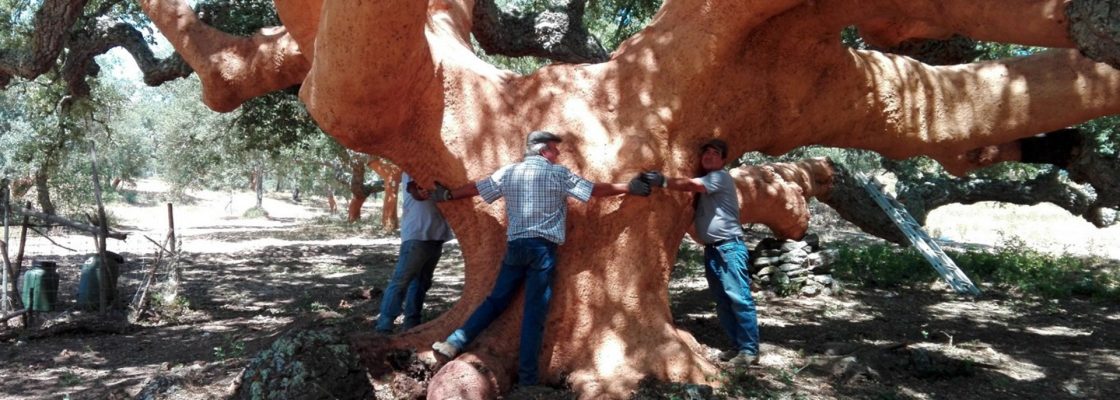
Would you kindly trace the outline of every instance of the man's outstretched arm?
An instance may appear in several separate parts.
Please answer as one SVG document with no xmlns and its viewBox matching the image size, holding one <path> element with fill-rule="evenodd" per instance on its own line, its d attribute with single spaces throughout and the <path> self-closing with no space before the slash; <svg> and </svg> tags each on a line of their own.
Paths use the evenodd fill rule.
<svg viewBox="0 0 1120 400">
<path fill-rule="evenodd" d="M 652 187 L 659 187 L 677 191 L 706 193 L 707 189 L 701 178 L 674 178 L 665 176 L 658 171 L 651 171 L 640 174 L 643 181 L 648 183 Z"/>
</svg>

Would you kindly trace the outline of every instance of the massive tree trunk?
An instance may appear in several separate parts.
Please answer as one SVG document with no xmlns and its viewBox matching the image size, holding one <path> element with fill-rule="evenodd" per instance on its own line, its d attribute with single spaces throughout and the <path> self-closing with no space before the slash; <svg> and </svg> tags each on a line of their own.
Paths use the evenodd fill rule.
<svg viewBox="0 0 1120 400">
<path fill-rule="evenodd" d="M 333 0 L 276 0 L 284 28 L 248 38 L 225 37 L 200 23 L 183 1 L 140 0 L 147 14 L 203 80 L 205 101 L 216 110 L 228 110 L 249 97 L 301 82 L 301 97 L 320 126 L 350 149 L 387 158 L 429 187 L 436 179 L 453 186 L 484 177 L 502 165 L 519 160 L 525 132 L 541 128 L 565 135 L 561 163 L 593 181 L 625 181 L 641 170 L 658 169 L 679 177 L 695 173 L 699 143 L 714 136 L 728 140 L 733 156 L 754 149 L 777 155 L 807 143 L 870 149 L 896 159 L 927 154 L 957 173 L 993 162 L 970 150 L 1002 144 L 1120 110 L 1120 72 L 1066 49 L 1016 59 L 945 67 L 927 65 L 907 57 L 842 47 L 839 35 L 844 27 L 854 23 L 887 47 L 910 38 L 957 33 L 979 39 L 1072 48 L 1063 0 L 767 0 L 667 0 L 653 22 L 600 64 L 556 64 L 522 76 L 482 62 L 470 49 L 474 0 L 392 0 L 368 2 Z M 621 197 L 597 199 L 570 207 L 568 242 L 561 247 L 541 360 L 544 381 L 564 380 L 584 397 L 626 397 L 643 377 L 704 383 L 717 372 L 690 335 L 671 324 L 667 285 L 678 245 L 690 224 L 690 195 L 659 192 L 648 198 Z M 429 353 L 428 346 L 461 323 L 490 290 L 505 248 L 503 204 L 488 205 L 477 199 L 440 206 L 458 235 L 468 265 L 462 299 L 443 316 L 389 342 Z M 804 233 L 803 199 L 826 188 L 831 176 L 827 163 L 818 161 L 779 167 L 754 167 L 737 171 L 744 222 L 764 221 L 781 235 L 795 237 Z M 465 374 L 438 374 L 429 387 L 433 398 L 472 376 L 483 385 L 449 390 L 469 397 L 506 387 L 514 371 L 521 306 L 517 302 L 449 367 Z M 377 337 L 364 337 L 358 346 L 369 349 Z"/>
</svg>

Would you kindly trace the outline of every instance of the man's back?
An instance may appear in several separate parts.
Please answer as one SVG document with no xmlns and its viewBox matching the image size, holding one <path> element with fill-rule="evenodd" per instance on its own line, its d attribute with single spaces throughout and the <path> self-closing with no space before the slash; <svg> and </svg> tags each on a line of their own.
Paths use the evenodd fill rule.
<svg viewBox="0 0 1120 400">
<path fill-rule="evenodd" d="M 491 202 L 500 197 L 506 197 L 506 210 L 509 223 L 507 232 L 508 240 L 523 238 L 541 237 L 562 245 L 565 237 L 564 229 L 567 210 L 567 197 L 571 196 L 585 202 L 590 198 L 593 185 L 588 181 L 572 173 L 565 167 L 553 164 L 539 156 L 530 156 L 520 163 L 510 165 L 498 171 L 487 181 L 480 182 L 479 191 L 484 200 Z"/>
</svg>

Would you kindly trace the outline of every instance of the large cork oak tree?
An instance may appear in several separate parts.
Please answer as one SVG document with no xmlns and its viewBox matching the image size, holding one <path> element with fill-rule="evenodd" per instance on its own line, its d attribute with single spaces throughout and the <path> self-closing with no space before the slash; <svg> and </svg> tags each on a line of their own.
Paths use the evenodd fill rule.
<svg viewBox="0 0 1120 400">
<path fill-rule="evenodd" d="M 1115 50 L 1106 1 L 1009 0 L 667 0 L 651 23 L 599 63 L 550 65 L 526 76 L 501 70 L 477 58 L 470 44 L 477 23 L 500 23 L 470 0 L 276 0 L 283 27 L 265 29 L 250 38 L 228 35 L 202 24 L 184 0 L 140 0 L 142 7 L 204 83 L 204 102 L 217 111 L 228 111 L 254 96 L 301 84 L 300 97 L 321 128 L 349 148 L 389 159 L 429 187 L 435 179 L 456 186 L 519 160 L 526 131 L 542 129 L 565 135 L 561 163 L 589 180 L 624 181 L 642 169 L 658 169 L 676 177 L 694 174 L 698 144 L 710 137 L 726 139 L 735 155 L 754 150 L 777 154 L 808 144 L 871 149 L 894 159 L 927 154 L 958 174 L 994 161 L 1018 159 L 1015 140 L 1120 111 L 1120 72 L 1084 56 L 1078 49 L 1107 62 Z M 703 383 L 718 372 L 691 335 L 672 325 L 667 286 L 676 251 L 690 224 L 691 196 L 660 191 L 647 198 L 623 197 L 596 199 L 570 208 L 568 241 L 561 249 L 541 360 L 545 381 L 565 380 L 583 397 L 624 397 L 644 378 Z M 467 263 L 463 298 L 445 315 L 405 335 L 389 338 L 390 345 L 425 349 L 460 324 L 489 291 L 505 247 L 503 207 L 475 200 L 443 204 L 442 208 L 458 235 Z M 745 222 L 763 221 L 781 236 L 798 237 L 805 231 L 804 197 L 826 193 L 831 171 L 826 161 L 736 169 Z M 507 388 L 514 373 L 521 304 L 516 304 L 429 384 L 429 397 L 485 397 Z M 935 67 L 898 55 L 845 48 L 839 39 L 843 27 L 856 25 L 867 42 L 885 48 L 908 39 L 963 35 L 977 39 L 1057 48 L 1052 51 L 1013 60 Z M 537 52 L 571 45 L 570 41 L 538 40 Z M 998 146 L 998 157 L 973 157 L 976 148 Z M 362 347 L 376 339 L 357 340 Z"/>
</svg>

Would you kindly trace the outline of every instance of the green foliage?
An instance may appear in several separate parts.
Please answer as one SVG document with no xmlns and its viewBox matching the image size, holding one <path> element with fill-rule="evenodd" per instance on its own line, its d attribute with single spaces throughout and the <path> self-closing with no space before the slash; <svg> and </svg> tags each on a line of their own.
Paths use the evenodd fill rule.
<svg viewBox="0 0 1120 400">
<path fill-rule="evenodd" d="M 282 398 L 374 398 L 366 371 L 362 366 L 357 355 L 353 353 L 344 333 L 339 327 L 333 326 L 324 329 L 291 331 L 282 335 L 268 348 L 255 355 L 246 365 L 240 377 L 241 384 L 233 397 L 261 399 Z"/>
<path fill-rule="evenodd" d="M 1027 56 L 1046 49 L 1043 48 L 1015 44 L 1009 44 L 993 42 L 977 42 L 977 50 L 979 50 L 979 55 L 976 61 L 981 61 L 1020 57 Z"/>
<path fill-rule="evenodd" d="M 6 49 L 1 51 L 26 51 L 27 40 L 34 28 L 32 23 L 38 3 L 28 0 L 0 0 L 0 49 Z"/>
<path fill-rule="evenodd" d="M 840 246 L 838 258 L 834 266 L 834 275 L 843 281 L 871 287 L 894 287 L 909 283 L 928 282 L 937 278 L 936 272 L 929 266 L 921 255 L 911 248 L 900 249 L 892 245 L 877 244 L 864 247 L 846 246 Z"/>
<path fill-rule="evenodd" d="M 690 245 L 688 241 L 682 241 L 678 250 L 677 263 L 671 273 L 671 279 L 682 279 L 688 277 L 702 277 L 704 273 L 704 256 L 702 248 L 698 249 Z"/>
<path fill-rule="evenodd" d="M 988 282 L 1004 288 L 1049 298 L 1067 298 L 1073 296 L 1086 296 L 1116 301 L 1120 300 L 1120 272 L 1114 269 L 1094 268 L 1089 261 L 1068 255 L 1051 255 L 1034 250 L 1019 240 L 1012 239 L 993 251 L 975 250 L 947 253 L 975 283 Z M 833 271 L 838 279 L 865 286 L 878 287 L 894 287 L 931 282 L 940 278 L 919 253 L 911 248 L 901 249 L 892 245 L 877 244 L 863 247 L 842 246 Z"/>
<path fill-rule="evenodd" d="M 298 98 L 296 90 L 285 90 L 269 94 L 249 100 L 239 109 L 231 127 L 237 134 L 238 138 L 237 142 L 238 150 L 246 152 L 263 151 L 275 159 L 286 149 L 299 150 L 307 150 L 313 146 L 312 142 L 319 136 L 323 135 Z"/>
<path fill-rule="evenodd" d="M 771 156 L 758 152 L 748 152 L 738 158 L 735 162 L 729 163 L 729 167 L 733 168 L 742 165 L 754 165 L 778 162 L 794 162 L 806 158 L 827 157 L 837 164 L 842 166 L 853 173 L 859 171 L 869 171 L 881 168 L 884 158 L 877 153 L 869 150 L 840 148 L 813 145 L 800 147 L 780 156 Z"/>
<path fill-rule="evenodd" d="M 586 11 L 585 24 L 590 32 L 599 39 L 604 48 L 610 51 L 616 50 L 621 43 L 639 31 L 651 22 L 653 17 L 660 8 L 662 0 L 604 0 L 590 2 Z"/>
<path fill-rule="evenodd" d="M 138 3 L 134 1 L 108 0 L 89 0 L 84 5 L 81 16 L 77 20 L 74 27 L 68 30 L 75 34 L 91 34 L 117 23 L 129 24 L 146 33 L 146 38 L 152 43 L 152 30 Z M 30 52 L 35 28 L 35 17 L 44 2 L 37 0 L 0 0 L 0 53 Z"/>
<path fill-rule="evenodd" d="M 221 31 L 242 36 L 249 36 L 261 28 L 282 25 L 275 9 L 273 1 L 269 0 L 209 0 L 198 5 L 200 19 Z"/>
<path fill-rule="evenodd" d="M 0 114 L 3 118 L 3 130 L 0 134 L 0 173 L 9 177 L 27 177 L 37 174 L 46 175 L 53 199 L 64 211 L 75 212 L 92 203 L 93 193 L 91 146 L 96 145 L 98 150 L 97 164 L 106 198 L 111 200 L 113 194 L 108 183 L 115 178 L 130 180 L 143 175 L 150 162 L 150 145 L 144 137 L 132 135 L 131 131 L 118 132 L 115 123 L 127 102 L 112 84 L 99 81 L 91 81 L 92 97 L 75 100 L 67 98 L 64 86 L 49 74 L 31 82 L 21 82 L 0 93 Z"/>
<path fill-rule="evenodd" d="M 1049 298 L 1065 298 L 1076 295 L 1120 300 L 1120 290 L 1117 286 L 1117 280 L 1120 276 L 1114 271 L 1095 269 L 1085 260 L 1066 254 L 1056 256 L 1042 253 L 1028 246 L 1021 240 L 1012 237 L 995 253 L 980 252 L 976 251 L 955 255 L 960 265 L 966 266 L 968 271 L 1003 285 L 1019 289 L 1026 293 L 1039 295 Z"/>
<path fill-rule="evenodd" d="M 698 399 L 709 399 L 716 398 L 714 391 L 710 386 L 685 383 L 664 382 L 658 381 L 652 378 L 647 378 L 640 382 L 637 389 L 630 398 L 632 400 L 675 400 Z"/>
<path fill-rule="evenodd" d="M 720 398 L 741 399 L 772 399 L 781 398 L 780 394 L 768 389 L 755 375 L 751 373 L 749 368 L 735 368 L 722 371 L 719 380 L 723 382 L 717 393 Z"/>
<path fill-rule="evenodd" d="M 266 210 L 260 207 L 256 207 L 254 206 L 243 213 L 242 218 L 267 218 L 269 214 L 268 214 Z"/>
<path fill-rule="evenodd" d="M 176 323 L 191 310 L 191 305 L 189 300 L 184 296 L 179 295 L 172 300 L 167 292 L 162 291 L 158 291 L 153 293 L 151 301 L 151 309 L 160 315 L 159 319 L 168 321 L 170 323 Z"/>
<path fill-rule="evenodd" d="M 586 6 L 583 24 L 608 52 L 614 51 L 624 41 L 645 27 L 660 8 L 663 0 L 604 0 L 588 2 Z M 528 74 L 550 63 L 550 60 L 533 57 L 509 57 L 498 55 L 487 55 L 475 42 L 476 55 L 493 65 L 522 74 Z M 519 10 L 525 12 L 539 12 L 554 8 L 554 2 L 549 0 L 497 0 L 497 5 L 503 10 Z"/>
<path fill-rule="evenodd" d="M 1116 157 L 1120 152 L 1120 116 L 1113 115 L 1096 119 L 1081 124 L 1077 126 L 1085 136 L 1084 138 L 1092 143 L 1092 147 L 1097 148 L 1101 153 Z"/>
<path fill-rule="evenodd" d="M 233 358 L 240 358 L 246 355 L 245 345 L 246 343 L 242 340 L 228 339 L 224 345 L 213 347 L 213 355 L 216 360 L 221 361 Z"/>
<path fill-rule="evenodd" d="M 62 372 L 58 378 L 59 384 L 69 387 L 70 386 L 74 386 L 82 383 L 82 379 L 81 376 L 71 371 L 67 370 Z"/>
<path fill-rule="evenodd" d="M 854 26 L 848 26 L 841 30 L 840 39 L 841 37 L 841 43 L 846 46 L 855 49 L 867 49 L 868 45 L 865 43 L 860 35 L 858 28 Z"/>
</svg>

